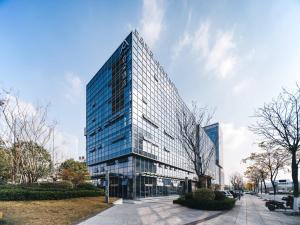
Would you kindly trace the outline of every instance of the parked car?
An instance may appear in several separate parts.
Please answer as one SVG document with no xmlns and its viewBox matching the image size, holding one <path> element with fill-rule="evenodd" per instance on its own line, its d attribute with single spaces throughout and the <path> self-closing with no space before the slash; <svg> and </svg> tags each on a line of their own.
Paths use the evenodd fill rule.
<svg viewBox="0 0 300 225">
<path fill-rule="evenodd" d="M 232 194 L 228 191 L 227 191 L 223 190 L 225 191 L 219 191 L 223 193 L 224 193 L 225 197 L 230 198 L 234 198 Z"/>
<path fill-rule="evenodd" d="M 283 197 L 282 196 L 282 200 L 286 202 L 285 204 L 287 208 L 288 208 L 292 209 L 293 207 L 294 197 L 291 195 Z"/>
<path fill-rule="evenodd" d="M 239 195 L 239 193 L 235 191 L 231 191 L 233 190 L 229 191 L 234 198 L 237 198 Z"/>
</svg>

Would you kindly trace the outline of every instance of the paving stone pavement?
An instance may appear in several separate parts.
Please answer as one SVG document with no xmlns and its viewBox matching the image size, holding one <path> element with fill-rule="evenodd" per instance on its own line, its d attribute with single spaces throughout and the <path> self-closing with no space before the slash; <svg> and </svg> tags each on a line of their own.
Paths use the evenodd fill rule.
<svg viewBox="0 0 300 225">
<path fill-rule="evenodd" d="M 246 195 L 239 201 L 237 201 L 236 207 L 232 210 L 222 213 L 214 211 L 209 211 L 195 210 L 173 204 L 171 198 L 165 199 L 162 198 L 155 201 L 146 202 L 139 204 L 127 204 L 117 205 L 106 210 L 87 220 L 79 224 L 82 225 L 160 225 L 240 225 L 300 225 L 300 217 L 290 216 L 285 215 L 283 212 L 270 212 L 264 205 L 264 201 L 255 196 L 250 196 Z"/>
<path fill-rule="evenodd" d="M 237 202 L 236 207 L 232 210 L 217 217 L 207 221 L 200 223 L 196 223 L 194 224 L 209 225 L 300 225 L 300 217 L 287 215 L 282 211 L 278 211 L 272 212 L 268 210 L 265 206 L 265 202 L 261 199 L 255 196 L 245 195 L 241 200 Z"/>
</svg>

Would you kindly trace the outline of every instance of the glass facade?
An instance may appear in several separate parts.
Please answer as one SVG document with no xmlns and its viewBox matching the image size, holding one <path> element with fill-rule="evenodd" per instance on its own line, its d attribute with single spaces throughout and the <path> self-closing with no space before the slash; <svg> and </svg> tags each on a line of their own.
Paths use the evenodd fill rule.
<svg viewBox="0 0 300 225">
<path fill-rule="evenodd" d="M 104 184 L 106 170 L 110 176 L 110 195 L 131 199 L 155 196 L 159 196 L 182 193 L 187 186 L 185 181 L 197 179 L 177 137 L 179 129 L 177 125 L 176 110 L 185 105 L 184 104 L 175 87 L 138 33 L 134 31 L 128 36 L 87 85 L 86 96 L 86 144 L 87 163 L 94 182 L 101 186 Z M 214 145 L 204 131 L 208 145 Z M 215 167 L 213 163 L 210 172 L 215 177 Z"/>
<path fill-rule="evenodd" d="M 210 139 L 211 139 L 215 146 L 216 164 L 219 167 L 217 172 L 216 175 L 216 180 L 219 182 L 216 182 L 222 186 L 224 185 L 224 181 L 223 162 L 223 143 L 222 132 L 219 123 L 215 123 L 208 126 L 204 127 L 204 130 Z"/>
</svg>

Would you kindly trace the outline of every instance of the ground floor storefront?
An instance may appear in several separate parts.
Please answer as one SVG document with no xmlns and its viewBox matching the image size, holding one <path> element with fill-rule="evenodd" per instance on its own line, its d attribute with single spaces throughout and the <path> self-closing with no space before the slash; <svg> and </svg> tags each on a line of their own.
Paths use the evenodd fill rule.
<svg viewBox="0 0 300 225">
<path fill-rule="evenodd" d="M 193 174 L 175 167 L 156 162 L 152 160 L 134 156 L 130 156 L 130 157 L 117 160 L 100 165 L 98 165 L 96 174 L 94 173 L 92 177 L 94 183 L 100 187 L 105 188 L 109 181 L 109 195 L 115 197 L 121 197 L 127 199 L 132 199 L 164 196 L 175 195 L 179 195 L 192 188 L 192 180 Z"/>
<path fill-rule="evenodd" d="M 132 177 L 132 178 L 114 174 L 109 174 L 109 192 L 110 196 L 117 197 L 121 197 L 127 199 L 144 198 L 149 197 L 153 197 L 173 195 L 179 195 L 184 193 L 185 185 L 185 181 L 171 178 L 152 177 L 141 175 L 137 175 Z M 104 177 L 98 179 L 97 183 L 104 183 L 101 187 L 105 188 L 106 184 L 105 183 L 106 178 Z"/>
</svg>

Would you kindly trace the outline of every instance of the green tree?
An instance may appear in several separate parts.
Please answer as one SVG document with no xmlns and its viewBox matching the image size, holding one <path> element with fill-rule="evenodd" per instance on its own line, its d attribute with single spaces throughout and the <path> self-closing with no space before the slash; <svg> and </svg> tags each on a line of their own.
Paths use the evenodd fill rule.
<svg viewBox="0 0 300 225">
<path fill-rule="evenodd" d="M 10 163 L 10 156 L 6 149 L 5 148 L 1 148 L 1 145 L 0 148 L 0 183 L 6 182 L 10 179 L 11 173 L 11 167 L 9 161 Z"/>
<path fill-rule="evenodd" d="M 21 150 L 22 156 L 20 164 L 22 164 L 20 166 L 21 182 L 30 183 L 36 182 L 40 178 L 46 177 L 51 172 L 52 164 L 51 156 L 47 150 L 41 146 L 36 143 L 32 142 L 22 142 L 18 145 Z"/>
<path fill-rule="evenodd" d="M 0 89 L 0 145 L 5 146 L 10 156 L 11 175 L 10 180 L 13 183 L 19 183 L 34 182 L 39 178 L 48 174 L 48 167 L 51 163 L 48 152 L 44 149 L 50 144 L 50 139 L 53 134 L 56 123 L 48 120 L 48 106 L 38 105 L 35 106 L 23 103 L 18 94 L 15 94 L 11 91 Z"/>
<path fill-rule="evenodd" d="M 68 159 L 60 165 L 59 170 L 59 174 L 61 178 L 61 179 L 65 180 L 70 181 L 76 186 L 79 184 L 83 183 L 90 179 L 90 178 L 88 170 L 86 163 L 82 162 L 76 161 L 73 159 Z"/>
</svg>

